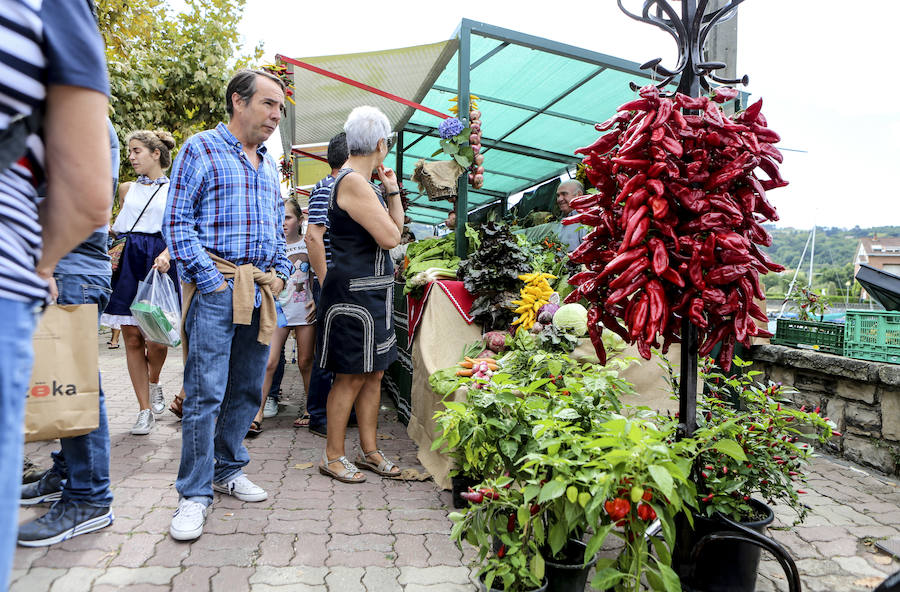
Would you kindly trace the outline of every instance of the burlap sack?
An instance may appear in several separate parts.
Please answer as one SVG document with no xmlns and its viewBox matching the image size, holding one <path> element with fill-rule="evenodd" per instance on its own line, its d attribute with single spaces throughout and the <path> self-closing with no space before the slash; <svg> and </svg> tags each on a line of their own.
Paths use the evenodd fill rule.
<svg viewBox="0 0 900 592">
<path fill-rule="evenodd" d="M 97 304 L 49 306 L 44 313 L 33 337 L 34 363 L 30 385 L 26 394 L 25 427 L 25 441 L 30 442 L 83 435 L 95 430 L 99 424 L 99 383 L 97 337 Z"/>
<path fill-rule="evenodd" d="M 423 159 L 419 159 L 410 178 L 417 183 L 420 192 L 425 192 L 431 201 L 445 200 L 457 196 L 457 179 L 465 170 L 453 160 L 446 160 L 427 162 Z"/>
</svg>

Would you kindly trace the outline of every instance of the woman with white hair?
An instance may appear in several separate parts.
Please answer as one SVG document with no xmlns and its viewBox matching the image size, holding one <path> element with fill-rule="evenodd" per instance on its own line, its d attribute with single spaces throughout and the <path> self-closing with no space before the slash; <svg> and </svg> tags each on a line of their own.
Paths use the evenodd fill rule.
<svg viewBox="0 0 900 592">
<path fill-rule="evenodd" d="M 317 347 L 320 366 L 334 372 L 335 377 L 327 402 L 327 444 L 319 469 L 321 473 L 343 482 L 358 483 L 366 480 L 359 467 L 389 477 L 399 474 L 399 469 L 377 448 L 376 432 L 381 393 L 380 385 L 383 372 L 397 357 L 392 317 L 393 301 L 393 266 L 388 250 L 400 244 L 404 217 L 397 178 L 393 170 L 382 164 L 392 145 L 390 125 L 385 115 L 375 107 L 363 106 L 352 110 L 344 126 L 350 158 L 335 181 L 329 203 L 329 231 L 333 260 L 322 286 L 318 316 L 320 329 Z M 350 413 L 355 404 L 361 446 L 354 462 L 349 461 L 344 452 L 345 433 Z M 374 171 L 381 182 L 380 189 L 369 181 Z"/>
</svg>

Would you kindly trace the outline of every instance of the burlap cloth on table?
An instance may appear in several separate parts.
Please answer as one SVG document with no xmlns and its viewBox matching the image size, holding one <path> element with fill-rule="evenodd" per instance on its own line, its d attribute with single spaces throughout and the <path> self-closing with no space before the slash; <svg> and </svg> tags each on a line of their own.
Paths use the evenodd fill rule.
<svg viewBox="0 0 900 592">
<path fill-rule="evenodd" d="M 457 180 L 463 169 L 454 160 L 425 162 L 424 158 L 420 159 L 415 166 L 410 179 L 417 183 L 420 192 L 425 192 L 431 201 L 445 200 L 457 196 Z"/>
<path fill-rule="evenodd" d="M 443 290 L 431 290 L 412 348 L 413 373 L 411 392 L 411 415 L 408 427 L 408 434 L 418 447 L 418 459 L 437 484 L 444 489 L 450 489 L 449 471 L 453 468 L 450 458 L 441 452 L 430 450 L 435 434 L 434 412 L 442 407 L 441 398 L 429 388 L 428 377 L 436 370 L 454 365 L 459 361 L 464 346 L 479 338 L 482 334 L 477 324 L 468 325 L 461 317 Z M 642 359 L 622 372 L 622 377 L 634 384 L 637 396 L 627 398 L 627 403 L 644 405 L 657 410 L 677 410 L 677 401 L 670 399 L 671 393 L 667 374 L 657 360 L 646 361 Z M 597 359 L 589 340 L 584 339 L 573 354 L 576 359 Z M 673 344 L 667 356 L 677 372 L 680 364 L 680 347 Z M 452 400 L 465 401 L 466 391 L 461 388 L 452 395 Z M 638 357 L 636 349 L 628 346 L 619 356 Z"/>
</svg>

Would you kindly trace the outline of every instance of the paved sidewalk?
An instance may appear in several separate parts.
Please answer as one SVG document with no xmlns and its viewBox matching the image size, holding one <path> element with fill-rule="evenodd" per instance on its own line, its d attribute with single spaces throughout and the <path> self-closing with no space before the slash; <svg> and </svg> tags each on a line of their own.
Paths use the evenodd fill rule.
<svg viewBox="0 0 900 592">
<path fill-rule="evenodd" d="M 301 383 L 295 364 L 286 368 L 281 414 L 264 422 L 264 433 L 247 444 L 253 460 L 245 472 L 270 493 L 267 502 L 249 504 L 217 494 L 202 537 L 192 543 L 175 542 L 168 535 L 168 526 L 178 498 L 173 486 L 180 457 L 180 429 L 176 417 L 165 411 L 150 436 L 132 436 L 129 432 L 138 411 L 126 369 L 124 350 L 106 350 L 104 334 L 99 340 L 101 368 L 110 421 L 115 522 L 109 528 L 46 548 L 17 548 L 11 590 L 29 592 L 131 591 L 327 591 L 332 592 L 475 591 L 468 563 L 473 553 L 462 554 L 449 540 L 450 492 L 440 492 L 432 482 L 382 480 L 369 472 L 366 484 L 341 484 L 320 475 L 316 469 L 325 441 L 291 425 L 303 400 Z M 900 563 L 874 548 L 873 540 L 900 535 L 900 489 L 895 482 L 828 459 L 815 460 L 806 498 L 813 510 L 803 527 L 772 531 L 773 536 L 787 546 L 797 560 L 807 591 L 867 591 L 900 567 Z M 404 468 L 423 470 L 416 460 L 416 450 L 392 409 L 384 408 L 379 431 L 381 447 Z M 181 388 L 181 350 L 172 350 L 164 368 L 162 382 L 168 401 Z M 787 590 L 776 562 L 764 560 L 758 591 Z M 26 453 L 41 466 L 48 466 L 55 442 L 26 444 Z M 31 519 L 46 509 L 22 509 L 19 520 Z M 347 434 L 351 444 L 355 442 L 356 429 Z"/>
</svg>

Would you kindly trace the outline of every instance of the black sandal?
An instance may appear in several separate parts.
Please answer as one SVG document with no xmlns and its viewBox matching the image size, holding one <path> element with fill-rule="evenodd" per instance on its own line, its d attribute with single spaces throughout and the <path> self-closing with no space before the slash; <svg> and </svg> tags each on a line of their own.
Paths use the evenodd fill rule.
<svg viewBox="0 0 900 592">
<path fill-rule="evenodd" d="M 263 430 L 262 431 L 262 427 L 261 422 L 253 420 L 251 424 L 246 436 L 248 438 L 254 438 L 261 434 Z"/>
</svg>

